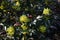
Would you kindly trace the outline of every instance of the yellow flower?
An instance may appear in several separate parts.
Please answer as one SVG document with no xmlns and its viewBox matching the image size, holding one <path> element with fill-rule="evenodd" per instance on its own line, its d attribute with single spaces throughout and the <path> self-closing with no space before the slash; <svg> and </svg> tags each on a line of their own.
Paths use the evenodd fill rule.
<svg viewBox="0 0 60 40">
<path fill-rule="evenodd" d="M 24 35 L 28 33 L 28 29 L 27 31 L 28 28 L 29 27 L 24 24 L 22 24 L 21 27 L 23 31 L 22 33 L 24 34 Z"/>
<path fill-rule="evenodd" d="M 16 6 L 20 6 L 20 4 L 17 0 L 16 5 Z"/>
<path fill-rule="evenodd" d="M 24 35 L 21 40 L 25 40 L 25 39 Z"/>
<path fill-rule="evenodd" d="M 49 15 L 50 13 L 50 9 L 46 8 L 44 8 L 43 13 L 45 15 Z"/>
<path fill-rule="evenodd" d="M 24 35 L 28 33 L 29 32 L 22 32 Z"/>
<path fill-rule="evenodd" d="M 25 15 L 21 15 L 23 16 L 20 16 L 20 22 L 29 22 L 29 18 Z"/>
<path fill-rule="evenodd" d="M 43 25 L 39 27 L 40 32 L 44 33 L 44 31 L 45 33 L 47 28 Z"/>
<path fill-rule="evenodd" d="M 13 26 L 9 26 L 11 27 L 7 28 L 6 33 L 7 31 L 7 35 L 12 36 L 13 36 L 15 31 L 14 30 Z"/>
<path fill-rule="evenodd" d="M 15 3 L 14 3 L 14 5 L 11 7 L 16 10 L 19 11 L 21 7 L 20 7 L 20 2 L 17 0 L 14 1 Z M 16 1 L 16 2 L 15 2 Z"/>
<path fill-rule="evenodd" d="M 22 23 L 21 27 L 23 30 L 27 30 L 29 28 L 23 24 Z"/>
<path fill-rule="evenodd" d="M 0 9 L 4 9 L 4 6 L 2 5 L 1 4 Z"/>
</svg>

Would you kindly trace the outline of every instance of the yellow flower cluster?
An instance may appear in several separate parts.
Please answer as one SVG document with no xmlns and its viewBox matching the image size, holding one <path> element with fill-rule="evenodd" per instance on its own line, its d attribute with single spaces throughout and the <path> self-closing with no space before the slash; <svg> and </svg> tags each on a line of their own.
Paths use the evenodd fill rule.
<svg viewBox="0 0 60 40">
<path fill-rule="evenodd" d="M 20 22 L 29 22 L 30 21 L 28 17 L 26 15 L 22 15 L 21 17 L 20 15 Z"/>
<path fill-rule="evenodd" d="M 14 30 L 13 26 L 10 26 L 9 29 L 8 27 L 6 31 L 8 36 L 13 36 L 15 31 Z"/>
</svg>

